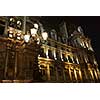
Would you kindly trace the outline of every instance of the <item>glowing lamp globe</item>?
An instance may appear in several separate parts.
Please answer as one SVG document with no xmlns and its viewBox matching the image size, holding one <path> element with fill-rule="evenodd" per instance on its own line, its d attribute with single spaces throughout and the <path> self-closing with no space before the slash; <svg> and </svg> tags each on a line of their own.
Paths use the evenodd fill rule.
<svg viewBox="0 0 100 100">
<path fill-rule="evenodd" d="M 43 32 L 42 35 L 43 39 L 46 40 L 47 40 L 48 36 L 48 33 L 47 32 Z"/>
<path fill-rule="evenodd" d="M 31 36 L 27 34 L 27 35 L 24 36 L 24 40 L 25 42 L 29 42 L 30 37 Z"/>
<path fill-rule="evenodd" d="M 38 29 L 38 24 L 35 23 L 34 26 L 34 28 Z"/>
<path fill-rule="evenodd" d="M 37 29 L 33 28 L 31 30 L 31 35 L 34 36 L 35 36 L 36 33 L 37 35 Z"/>
</svg>

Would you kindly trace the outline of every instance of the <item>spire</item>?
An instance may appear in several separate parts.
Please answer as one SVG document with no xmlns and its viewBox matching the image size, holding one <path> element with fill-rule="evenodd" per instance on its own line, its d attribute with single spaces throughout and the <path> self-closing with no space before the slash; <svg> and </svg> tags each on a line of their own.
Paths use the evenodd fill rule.
<svg viewBox="0 0 100 100">
<path fill-rule="evenodd" d="M 64 20 L 59 26 L 60 26 L 60 31 L 63 35 L 64 36 L 67 38 L 68 38 L 68 34 L 67 30 L 66 23 Z"/>
</svg>

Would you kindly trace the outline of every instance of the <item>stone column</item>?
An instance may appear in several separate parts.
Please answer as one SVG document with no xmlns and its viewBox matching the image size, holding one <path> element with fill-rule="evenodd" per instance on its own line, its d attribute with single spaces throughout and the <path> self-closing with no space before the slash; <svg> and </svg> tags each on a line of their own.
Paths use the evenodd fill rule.
<svg viewBox="0 0 100 100">
<path fill-rule="evenodd" d="M 96 70 L 94 70 L 95 75 L 97 80 L 98 80 L 98 76 Z"/>
<path fill-rule="evenodd" d="M 47 65 L 47 75 L 49 81 L 50 79 L 50 68 L 48 63 Z"/>
<path fill-rule="evenodd" d="M 81 81 L 82 79 L 82 74 L 80 68 L 79 70 L 79 74 Z"/>
<path fill-rule="evenodd" d="M 77 64 L 79 64 L 79 61 L 77 55 L 76 58 Z"/>
<path fill-rule="evenodd" d="M 54 49 L 53 51 L 54 59 L 57 60 L 56 54 L 56 50 Z"/>
<path fill-rule="evenodd" d="M 62 50 L 60 50 L 60 56 L 62 61 L 63 61 L 62 52 Z"/>
<path fill-rule="evenodd" d="M 47 58 L 49 58 L 48 53 L 48 48 L 45 44 L 44 49 L 44 53 L 45 53 Z"/>
<path fill-rule="evenodd" d="M 90 72 L 93 80 L 94 80 L 94 78 L 92 70 L 90 68 Z"/>
<path fill-rule="evenodd" d="M 46 46 L 46 57 L 49 58 L 48 53 L 48 48 Z"/>
<path fill-rule="evenodd" d="M 100 72 L 98 68 L 97 69 L 98 78 L 100 79 Z"/>
<path fill-rule="evenodd" d="M 74 71 L 76 82 L 77 80 L 77 76 L 75 68 Z"/>
</svg>

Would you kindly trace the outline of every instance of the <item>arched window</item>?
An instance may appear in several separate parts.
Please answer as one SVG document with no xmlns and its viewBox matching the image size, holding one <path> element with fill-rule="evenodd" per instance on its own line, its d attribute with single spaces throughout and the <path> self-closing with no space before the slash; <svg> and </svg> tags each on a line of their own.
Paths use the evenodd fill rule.
<svg viewBox="0 0 100 100">
<path fill-rule="evenodd" d="M 45 57 L 46 59 L 46 54 L 44 52 L 44 48 L 41 48 L 40 51 L 40 57 Z"/>
<path fill-rule="evenodd" d="M 58 60 L 62 60 L 61 59 L 59 51 L 56 51 L 56 55 Z"/>
<path fill-rule="evenodd" d="M 68 56 L 68 59 L 70 63 L 73 63 L 71 58 L 72 57 Z"/>
<path fill-rule="evenodd" d="M 66 59 L 65 54 L 62 54 L 63 59 L 66 63 L 67 61 L 67 57 Z"/>
<path fill-rule="evenodd" d="M 75 57 L 73 56 L 74 63 L 77 64 L 77 61 Z"/>
<path fill-rule="evenodd" d="M 57 34 L 55 30 L 53 28 L 51 31 L 51 38 L 57 40 Z"/>
<path fill-rule="evenodd" d="M 50 50 L 48 50 L 48 55 L 50 59 L 54 59 L 53 54 L 52 56 L 52 51 Z"/>
</svg>

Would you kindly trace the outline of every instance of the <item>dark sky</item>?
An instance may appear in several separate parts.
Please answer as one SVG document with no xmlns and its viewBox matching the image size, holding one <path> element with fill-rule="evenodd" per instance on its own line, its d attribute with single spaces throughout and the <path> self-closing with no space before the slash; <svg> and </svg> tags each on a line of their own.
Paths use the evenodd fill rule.
<svg viewBox="0 0 100 100">
<path fill-rule="evenodd" d="M 98 62 L 100 66 L 100 61 L 99 63 L 100 57 L 100 45 L 99 47 L 100 40 L 99 36 L 100 32 L 100 17 L 98 16 L 99 17 L 93 16 L 63 16 L 59 17 L 61 16 L 57 16 L 53 17 L 55 16 L 52 16 L 48 17 L 43 17 L 43 20 L 47 21 L 46 22 L 46 24 L 53 26 L 57 26 L 58 24 L 59 23 L 63 20 L 67 21 L 65 22 L 70 22 L 74 24 L 81 25 L 84 31 L 85 35 L 87 35 L 92 41 L 92 46 L 96 54 L 96 58 L 98 61 Z"/>
</svg>

